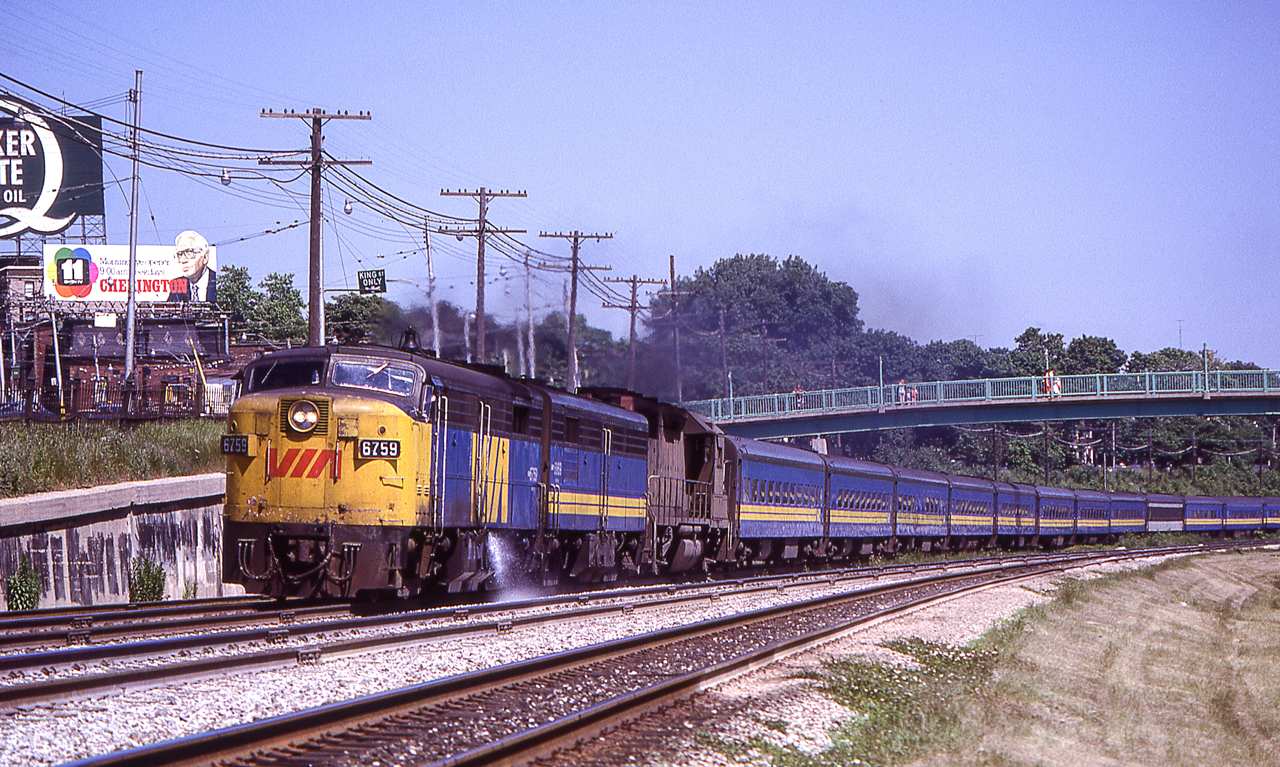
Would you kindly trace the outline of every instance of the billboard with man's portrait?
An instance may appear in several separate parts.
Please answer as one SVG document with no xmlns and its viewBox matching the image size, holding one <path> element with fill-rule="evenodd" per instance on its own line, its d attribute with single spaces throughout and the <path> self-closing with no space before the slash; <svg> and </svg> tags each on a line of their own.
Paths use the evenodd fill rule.
<svg viewBox="0 0 1280 767">
<path fill-rule="evenodd" d="M 135 299 L 141 302 L 216 302 L 216 249 L 194 232 L 184 232 L 173 246 L 137 246 Z M 89 302 L 123 302 L 128 300 L 129 247 L 121 245 L 78 245 L 70 244 L 46 244 L 44 250 L 44 295 L 55 300 Z"/>
</svg>

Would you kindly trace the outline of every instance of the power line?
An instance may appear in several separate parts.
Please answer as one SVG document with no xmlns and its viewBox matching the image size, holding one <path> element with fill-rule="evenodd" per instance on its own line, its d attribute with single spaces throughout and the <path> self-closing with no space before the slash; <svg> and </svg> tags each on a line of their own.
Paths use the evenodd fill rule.
<svg viewBox="0 0 1280 767">
<path fill-rule="evenodd" d="M 308 345 L 313 346 L 323 346 L 325 342 L 323 298 L 322 294 L 323 264 L 321 253 L 322 187 L 322 169 L 327 165 L 371 164 L 370 160 L 338 160 L 322 156 L 322 128 L 325 122 L 336 119 L 370 120 L 372 115 L 361 112 L 351 116 L 349 112 L 329 113 L 318 107 L 299 115 L 293 112 L 279 113 L 264 110 L 260 116 L 269 118 L 284 117 L 296 117 L 310 121 L 312 130 L 311 153 L 309 161 L 296 161 L 266 158 L 259 159 L 259 163 L 264 165 L 281 164 L 300 165 L 309 164 L 311 171 L 311 198 L 308 295 L 309 302 L 308 319 Z"/>
<path fill-rule="evenodd" d="M 477 267 L 475 312 L 476 316 L 476 360 L 483 363 L 486 358 L 485 281 L 485 252 L 487 204 L 489 200 L 497 198 L 522 198 L 527 196 L 524 191 L 511 192 L 506 190 L 496 191 L 481 187 L 474 191 L 441 189 L 441 196 L 468 196 L 477 200 L 479 205 L 479 214 L 475 230 L 456 229 L 451 233 L 473 235 L 477 237 Z M 523 229 L 495 229 L 490 231 L 505 233 L 526 233 Z"/>
<path fill-rule="evenodd" d="M 603 282 L 631 284 L 631 296 L 629 304 L 625 305 L 612 304 L 607 302 L 602 303 L 603 308 L 625 309 L 629 310 L 630 318 L 629 353 L 627 388 L 631 391 L 636 391 L 635 376 L 636 334 L 636 315 L 639 309 L 638 300 L 638 285 L 643 284 L 665 284 L 665 280 L 641 279 L 635 275 L 630 278 L 604 278 Z"/>
<path fill-rule="evenodd" d="M 578 372 L 576 342 L 576 311 L 578 280 L 578 273 L 580 269 L 589 273 L 593 270 L 608 270 L 612 267 L 596 266 L 582 266 L 579 262 L 579 248 L 583 239 L 594 239 L 598 242 L 603 239 L 611 239 L 613 235 L 609 233 L 594 233 L 588 234 L 575 230 L 567 233 L 555 232 L 540 232 L 539 237 L 568 239 L 571 243 L 572 255 L 571 282 L 572 286 L 571 291 L 567 331 L 568 337 L 568 373 L 566 387 L 571 392 L 576 392 L 578 385 Z"/>
</svg>

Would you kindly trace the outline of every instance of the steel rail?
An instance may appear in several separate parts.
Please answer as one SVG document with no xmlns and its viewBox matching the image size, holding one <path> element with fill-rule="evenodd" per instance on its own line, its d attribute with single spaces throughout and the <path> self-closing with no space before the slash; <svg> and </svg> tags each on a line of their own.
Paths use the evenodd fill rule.
<svg viewBox="0 0 1280 767">
<path fill-rule="evenodd" d="M 585 594 L 577 597 L 578 606 L 571 610 L 470 622 L 471 609 L 433 610 L 422 613 L 323 622 L 205 635 L 193 635 L 140 642 L 78 647 L 21 655 L 0 656 L 0 671 L 36 673 L 46 669 L 118 659 L 146 659 L 193 649 L 253 643 L 278 643 L 312 634 L 432 620 L 468 620 L 466 624 L 440 624 L 420 629 L 329 642 L 182 661 L 136 669 L 79 675 L 24 684 L 0 685 L 0 711 L 52 700 L 71 700 L 150 687 L 178 681 L 188 681 L 289 666 L 376 650 L 382 651 L 461 636 L 504 632 L 514 628 L 543 623 L 572 621 L 609 613 L 627 613 L 636 609 L 656 609 L 686 602 L 743 595 L 755 592 L 830 585 L 840 582 L 918 575 L 922 572 L 962 568 L 962 574 L 1002 571 L 1014 565 L 1030 565 L 1042 561 L 1084 561 L 1096 556 L 1095 552 L 1031 554 L 903 565 L 890 568 L 823 572 L 818 577 L 780 576 L 704 584 L 701 590 L 666 587 L 665 596 L 646 600 L 662 589 L 644 589 L 640 599 L 625 600 L 628 594 L 609 592 L 610 602 L 592 604 Z M 1202 544 L 1195 546 L 1137 550 L 1143 557 L 1215 549 Z M 526 609 L 546 606 L 537 599 L 521 603 L 485 605 L 486 610 L 504 612 L 515 607 Z M 1260 544 L 1249 542 L 1224 546 Z"/>
<path fill-rule="evenodd" d="M 231 596 L 192 600 L 178 600 L 162 603 L 134 602 L 93 605 L 82 605 L 7 612 L 0 614 L 0 632 L 45 627 L 52 625 L 65 625 L 75 618 L 88 617 L 105 619 L 108 614 L 118 614 L 123 617 L 184 614 L 184 611 L 209 607 L 231 609 L 271 603 L 271 598 L 259 596 Z"/>
<path fill-rule="evenodd" d="M 833 640 L 864 624 L 907 613 L 964 595 L 1041 576 L 1047 572 L 1072 570 L 1073 562 L 1054 565 L 1030 565 L 1031 572 L 1022 574 L 1000 573 L 997 580 L 961 586 L 947 592 L 914 599 L 768 645 L 736 657 L 597 704 L 574 714 L 443 759 L 428 763 L 428 767 L 495 767 L 522 764 L 604 735 L 620 725 L 738 676 Z"/>
<path fill-rule="evenodd" d="M 989 567 L 970 572 L 936 574 L 909 581 L 903 581 L 809 599 L 631 637 L 487 669 L 287 715 L 83 760 L 74 764 L 80 767 L 130 767 L 145 765 L 187 765 L 202 764 L 275 747 L 419 709 L 435 704 L 543 677 L 602 660 L 729 629 L 738 628 L 794 613 L 952 580 L 991 576 L 983 583 L 1008 579 L 1010 568 L 1036 568 L 1036 574 L 1109 561 L 1156 556 L 1160 553 L 1152 550 L 1098 551 L 1087 557 L 1071 556 L 1056 562 Z M 589 728 L 619 716 L 613 709 L 594 706 L 559 720 L 453 756 L 439 763 L 454 765 L 489 763 L 530 748 L 534 740 L 571 737 L 571 727 Z M 622 697 L 632 705 L 674 694 L 673 679 L 654 692 L 639 691 Z M 781 643 L 789 647 L 804 643 L 795 638 Z M 752 662 L 735 660 L 737 669 Z M 918 600 L 909 600 L 904 606 L 918 606 Z M 1198 546 L 1188 548 L 1192 553 L 1203 549 Z M 803 641 L 815 641 L 807 633 Z"/>
<path fill-rule="evenodd" d="M 0 653 L 16 649 L 68 645 L 90 645 L 95 641 L 158 636 L 226 626 L 268 623 L 287 624 L 298 620 L 348 612 L 348 605 L 286 605 L 273 599 L 234 605 L 190 606 L 133 610 L 117 610 L 73 616 L 66 623 L 56 618 L 45 623 L 46 628 L 35 628 L 24 633 L 18 630 L 0 634 Z"/>
<path fill-rule="evenodd" d="M 330 641 L 322 644 L 212 657 L 115 672 L 79 675 L 32 683 L 0 686 L 0 711 L 41 702 L 80 699 L 96 695 L 145 688 L 176 681 L 189 681 L 249 671 L 265 670 L 376 650 L 387 650 L 467 635 L 500 633 L 529 625 L 576 620 L 609 613 L 628 613 L 636 609 L 654 609 L 687 602 L 810 586 L 831 585 L 842 580 L 872 580 L 913 573 L 910 565 L 890 573 L 857 571 L 845 577 L 832 575 L 819 579 L 776 578 L 742 584 L 715 583 L 716 587 L 730 586 L 729 591 L 695 592 L 668 588 L 664 597 L 597 604 L 581 601 L 573 610 L 470 622 L 470 610 L 432 611 L 431 620 L 446 618 L 469 620 L 464 624 L 444 624 L 404 632 Z M 77 663 L 87 664 L 109 658 L 146 658 L 196 648 L 253 642 L 277 642 L 310 634 L 373 627 L 392 622 L 416 622 L 425 618 L 381 617 L 305 624 L 300 626 L 170 638 L 138 643 L 73 648 L 29 655 L 0 656 L 0 672 L 20 669 L 25 673 Z M 974 567 L 965 562 L 966 574 L 1001 571 L 1011 563 L 999 560 Z M 899 585 L 902 581 L 871 587 L 868 592 Z M 491 605 L 492 610 L 505 610 L 503 605 Z M 1065 556 L 1079 558 L 1087 554 L 1073 553 Z M 543 604 L 533 601 L 528 606 L 537 607 Z M 653 596 L 648 589 L 643 597 Z"/>
<path fill-rule="evenodd" d="M 226 623 L 276 624 L 239 631 L 155 639 L 142 642 L 95 644 L 96 639 L 154 636 L 152 625 L 71 627 L 67 632 L 0 637 L 0 648 L 9 645 L 30 647 L 32 638 L 42 644 L 66 644 L 74 647 L 31 653 L 0 655 L 0 671 L 39 669 L 123 658 L 147 658 L 216 643 L 221 645 L 250 642 L 277 641 L 336 630 L 375 628 L 392 624 L 465 617 L 497 612 L 513 612 L 575 602 L 582 605 L 613 599 L 629 599 L 660 594 L 670 597 L 685 594 L 698 594 L 709 589 L 758 585 L 769 588 L 780 582 L 801 585 L 823 581 L 889 577 L 897 573 L 914 573 L 961 563 L 973 566 L 1001 561 L 1000 555 L 925 563 L 838 569 L 706 581 L 689 584 L 670 584 L 562 595 L 509 602 L 494 602 L 396 612 L 321 622 L 298 622 L 303 618 L 342 609 L 315 605 L 288 608 L 288 603 L 267 602 L 273 609 L 258 616 L 227 616 L 223 618 L 165 622 L 162 633 L 173 633 Z M 1023 557 L 1052 556 L 1048 554 L 1026 553 Z"/>
<path fill-rule="evenodd" d="M 857 570 L 809 579 L 779 577 L 734 583 L 728 590 L 692 593 L 669 588 L 663 598 L 594 604 L 579 598 L 579 605 L 571 610 L 470 622 L 469 610 L 432 611 L 431 621 L 446 617 L 469 622 L 443 624 L 391 634 L 381 634 L 322 643 L 187 660 L 115 672 L 84 674 L 24 684 L 0 685 L 0 711 L 56 700 L 74 700 L 168 684 L 284 667 L 374 651 L 383 651 L 468 635 L 501 633 L 523 626 L 579 620 L 598 615 L 656 609 L 683 603 L 759 592 L 828 585 L 843 581 L 868 580 L 874 582 L 886 577 L 918 575 L 926 571 L 941 570 L 950 576 L 1001 572 L 1015 566 L 1031 566 L 1041 562 L 1087 561 L 1111 552 L 1073 552 L 1061 554 L 1035 554 L 900 566 L 888 572 Z M 109 658 L 150 658 L 190 649 L 255 642 L 276 643 L 303 636 L 395 622 L 399 617 L 316 623 L 295 627 L 305 630 L 292 635 L 287 627 L 218 634 L 212 643 L 209 636 L 188 636 L 137 643 L 73 648 L 45 653 L 0 657 L 0 670 L 21 670 L 25 673 L 74 664 L 87 664 Z M 1202 544 L 1196 546 L 1133 550 L 1132 557 L 1215 550 Z M 908 583 L 926 583 L 928 578 L 911 581 L 895 581 L 845 593 L 866 594 Z M 1220 547 L 1262 545 L 1248 542 Z M 403 621 L 410 623 L 425 619 L 420 616 Z M 526 604 L 534 607 L 543 606 L 535 600 Z M 498 611 L 504 606 L 486 606 Z M 719 581 L 717 587 L 730 585 Z"/>
</svg>

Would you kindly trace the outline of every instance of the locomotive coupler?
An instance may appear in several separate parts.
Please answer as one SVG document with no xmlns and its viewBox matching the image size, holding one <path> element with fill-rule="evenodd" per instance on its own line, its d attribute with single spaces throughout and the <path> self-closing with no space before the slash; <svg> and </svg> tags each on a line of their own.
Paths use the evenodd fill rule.
<svg viewBox="0 0 1280 767">
<path fill-rule="evenodd" d="M 327 568 L 333 557 L 332 538 L 331 530 L 326 529 L 325 534 L 321 536 L 292 537 L 291 542 L 296 546 L 304 542 L 317 542 L 323 539 L 324 547 L 323 554 L 315 565 L 300 573 L 291 574 L 280 568 L 285 580 L 291 583 L 299 583 L 323 572 L 321 580 L 328 576 Z"/>
</svg>

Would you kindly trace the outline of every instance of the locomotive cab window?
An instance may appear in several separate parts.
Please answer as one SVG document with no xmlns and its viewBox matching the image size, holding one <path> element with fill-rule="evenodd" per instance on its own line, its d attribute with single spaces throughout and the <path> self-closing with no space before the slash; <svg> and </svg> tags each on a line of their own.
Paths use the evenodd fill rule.
<svg viewBox="0 0 1280 767">
<path fill-rule="evenodd" d="M 306 386 L 319 385 L 322 379 L 325 363 L 324 359 L 277 361 L 267 364 L 262 364 L 250 368 L 245 376 L 246 392 L 252 392 Z"/>
<path fill-rule="evenodd" d="M 415 369 L 406 365 L 396 364 L 387 361 L 337 360 L 334 365 L 332 377 L 334 385 L 380 391 L 401 396 L 413 395 L 415 383 Z"/>
<path fill-rule="evenodd" d="M 530 431 L 529 426 L 529 407 L 517 404 L 513 405 L 511 430 L 513 434 L 520 435 L 528 435 Z"/>
</svg>

